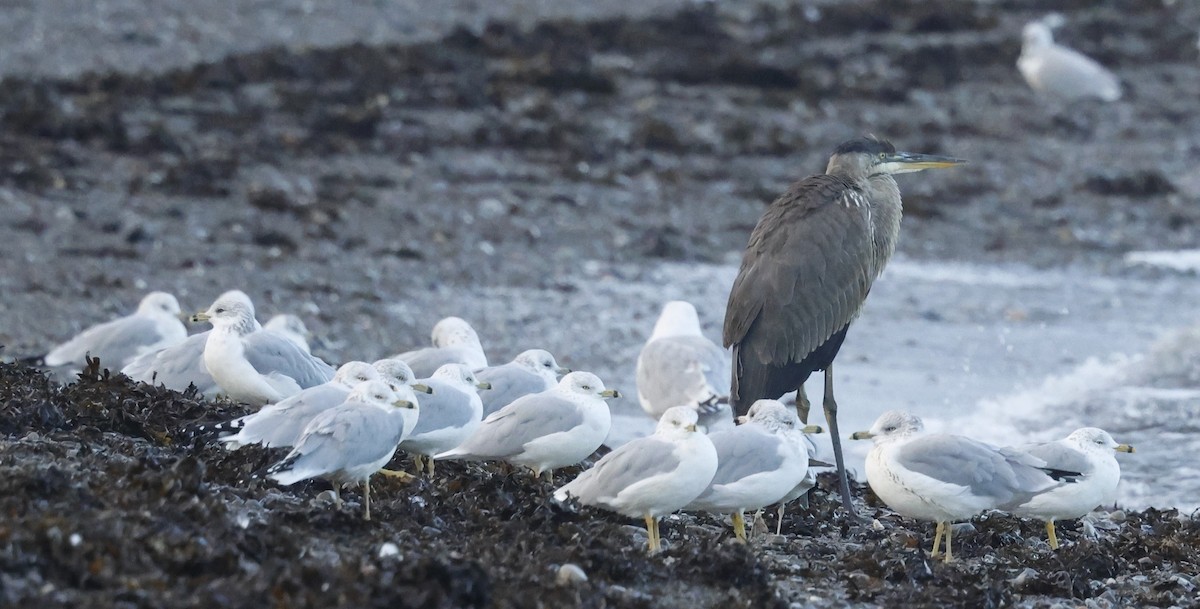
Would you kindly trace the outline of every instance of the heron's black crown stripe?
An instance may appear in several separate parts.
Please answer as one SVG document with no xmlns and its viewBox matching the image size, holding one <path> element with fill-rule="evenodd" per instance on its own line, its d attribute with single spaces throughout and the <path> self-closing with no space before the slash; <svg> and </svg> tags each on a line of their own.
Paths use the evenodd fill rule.
<svg viewBox="0 0 1200 609">
<path fill-rule="evenodd" d="M 834 152 L 835 155 L 854 153 L 879 154 L 880 153 L 895 153 L 896 149 L 891 143 L 885 140 L 880 140 L 869 136 L 865 136 L 844 142 L 837 147 Z"/>
</svg>

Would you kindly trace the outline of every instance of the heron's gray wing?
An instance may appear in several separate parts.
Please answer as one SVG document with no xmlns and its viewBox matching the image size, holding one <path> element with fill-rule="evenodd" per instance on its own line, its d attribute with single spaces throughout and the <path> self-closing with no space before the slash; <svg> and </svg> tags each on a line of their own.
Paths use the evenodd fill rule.
<svg viewBox="0 0 1200 609">
<path fill-rule="evenodd" d="M 161 384 L 170 390 L 183 391 L 193 383 L 201 393 L 210 396 L 216 394 L 219 390 L 203 362 L 203 353 L 209 330 L 188 337 L 183 342 L 154 353 L 142 354 L 121 371 L 133 380 L 153 384 Z"/>
<path fill-rule="evenodd" d="M 501 458 L 520 453 L 526 443 L 549 434 L 567 431 L 583 423 L 583 415 L 575 404 L 551 393 L 543 393 L 522 398 L 483 422 L 482 426 L 463 444 L 454 451 L 458 455 L 476 458 Z"/>
<path fill-rule="evenodd" d="M 973 495 L 993 498 L 998 505 L 1026 499 L 1033 494 L 1058 484 L 1043 472 L 1025 455 L 1014 452 L 1005 452 L 965 437 L 945 434 L 936 434 L 917 438 L 900 447 L 895 454 L 896 461 L 905 468 L 938 481 L 968 488 Z"/>
<path fill-rule="evenodd" d="M 1045 467 L 1068 472 L 1075 472 L 1086 475 L 1093 471 L 1094 465 L 1082 452 L 1059 441 L 1025 445 L 1016 449 L 1027 453 L 1045 462 Z"/>
<path fill-rule="evenodd" d="M 740 426 L 709 436 L 718 452 L 718 469 L 709 487 L 731 483 L 756 474 L 777 470 L 784 463 L 780 450 L 783 439 L 762 429 L 756 429 L 754 424 Z"/>
<path fill-rule="evenodd" d="M 531 394 L 543 392 L 548 389 L 545 379 L 534 373 L 527 368 L 518 364 L 509 363 L 499 366 L 486 368 L 476 373 L 477 380 L 490 383 L 491 389 L 480 392 L 480 396 L 483 402 L 483 411 L 484 417 L 497 411 L 521 397 Z"/>
<path fill-rule="evenodd" d="M 357 403 L 346 403 L 336 408 L 325 411 L 312 420 L 292 451 L 283 462 L 286 466 L 280 471 L 272 472 L 274 478 L 285 485 L 304 479 L 327 474 L 347 468 L 372 462 L 382 458 L 394 450 L 399 437 L 387 412 L 377 406 Z"/>
<path fill-rule="evenodd" d="M 713 396 L 728 397 L 730 382 L 730 361 L 727 353 L 703 336 L 670 336 L 648 341 L 639 354 L 636 377 L 639 396 L 654 407 L 659 413 L 669 407 L 696 402 Z"/>
<path fill-rule="evenodd" d="M 100 359 L 100 364 L 114 370 L 127 364 L 138 355 L 141 348 L 155 344 L 163 339 L 154 320 L 143 316 L 131 315 L 93 326 L 51 350 L 44 359 L 48 366 L 83 364 L 86 353 Z"/>
<path fill-rule="evenodd" d="M 855 318 L 883 262 L 875 260 L 869 208 L 862 193 L 848 181 L 835 176 L 817 175 L 796 183 L 768 208 L 752 233 L 728 301 L 723 338 L 724 346 L 739 344 L 740 365 L 800 362 Z"/>
<path fill-rule="evenodd" d="M 459 351 L 453 349 L 433 347 L 429 347 L 399 354 L 392 357 L 392 359 L 399 359 L 407 363 L 413 371 L 415 378 L 427 378 L 443 365 L 450 363 L 465 363 L 459 355 Z"/>
<path fill-rule="evenodd" d="M 440 379 L 429 378 L 421 381 L 434 390 L 432 394 L 421 394 L 418 419 L 408 439 L 432 431 L 452 427 L 461 427 L 473 417 L 471 396 L 458 387 Z"/>
<path fill-rule="evenodd" d="M 335 370 L 319 358 L 309 354 L 285 336 L 269 330 L 261 330 L 247 335 L 244 339 L 246 360 L 260 373 L 266 375 L 278 373 L 294 379 L 301 388 L 308 388 L 328 382 L 333 377 Z"/>
<path fill-rule="evenodd" d="M 589 504 L 600 503 L 613 498 L 623 490 L 636 483 L 658 475 L 670 473 L 679 467 L 680 459 L 675 453 L 676 446 L 671 442 L 653 436 L 649 436 L 626 443 L 600 459 L 594 466 L 555 493 L 560 498 L 566 495 L 577 497 L 582 503 Z"/>
<path fill-rule="evenodd" d="M 236 434 L 220 438 L 224 440 L 236 437 L 237 441 L 243 444 L 259 442 L 265 447 L 281 447 L 293 445 L 299 438 L 309 423 L 319 414 L 343 404 L 350 391 L 340 384 L 328 383 L 306 389 L 277 403 L 265 406 L 256 413 L 244 418 L 242 429 Z"/>
</svg>

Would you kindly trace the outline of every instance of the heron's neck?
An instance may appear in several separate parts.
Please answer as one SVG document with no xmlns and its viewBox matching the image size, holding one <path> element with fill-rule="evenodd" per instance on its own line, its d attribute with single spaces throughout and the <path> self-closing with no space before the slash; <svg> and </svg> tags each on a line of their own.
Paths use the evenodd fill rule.
<svg viewBox="0 0 1200 609">
<path fill-rule="evenodd" d="M 883 174 L 869 177 L 863 185 L 871 208 L 874 249 L 877 264 L 876 273 L 882 272 L 883 267 L 894 253 L 898 237 L 902 213 L 900 193 L 897 183 L 891 175 Z"/>
</svg>

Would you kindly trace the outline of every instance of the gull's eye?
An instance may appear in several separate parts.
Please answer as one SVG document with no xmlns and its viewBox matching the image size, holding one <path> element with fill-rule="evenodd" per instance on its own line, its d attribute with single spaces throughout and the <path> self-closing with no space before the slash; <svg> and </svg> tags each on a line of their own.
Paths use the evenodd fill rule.
<svg viewBox="0 0 1200 609">
<path fill-rule="evenodd" d="M 889 432 L 897 430 L 896 426 L 888 426 L 884 428 L 884 432 Z"/>
<path fill-rule="evenodd" d="M 585 384 L 581 386 L 581 389 L 586 390 L 591 390 L 591 388 L 590 386 Z"/>
<path fill-rule="evenodd" d="M 225 309 L 223 308 L 217 308 L 215 312 L 218 314 L 225 312 Z"/>
</svg>

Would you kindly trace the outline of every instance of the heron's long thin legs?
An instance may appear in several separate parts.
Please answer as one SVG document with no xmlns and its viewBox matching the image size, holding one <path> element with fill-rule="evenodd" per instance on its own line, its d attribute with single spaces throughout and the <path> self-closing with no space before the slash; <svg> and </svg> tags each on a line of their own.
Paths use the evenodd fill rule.
<svg viewBox="0 0 1200 609">
<path fill-rule="evenodd" d="M 808 398 L 803 383 L 797 388 L 796 399 L 796 407 L 797 413 L 802 422 L 807 424 L 812 402 Z"/>
<path fill-rule="evenodd" d="M 839 479 L 839 485 L 844 507 L 852 519 L 858 517 L 851 499 L 845 465 L 836 416 L 837 412 L 837 406 L 833 392 L 833 378 L 832 363 L 825 369 L 825 380 L 823 404 L 825 415 L 830 428 L 830 432 Z"/>
</svg>

